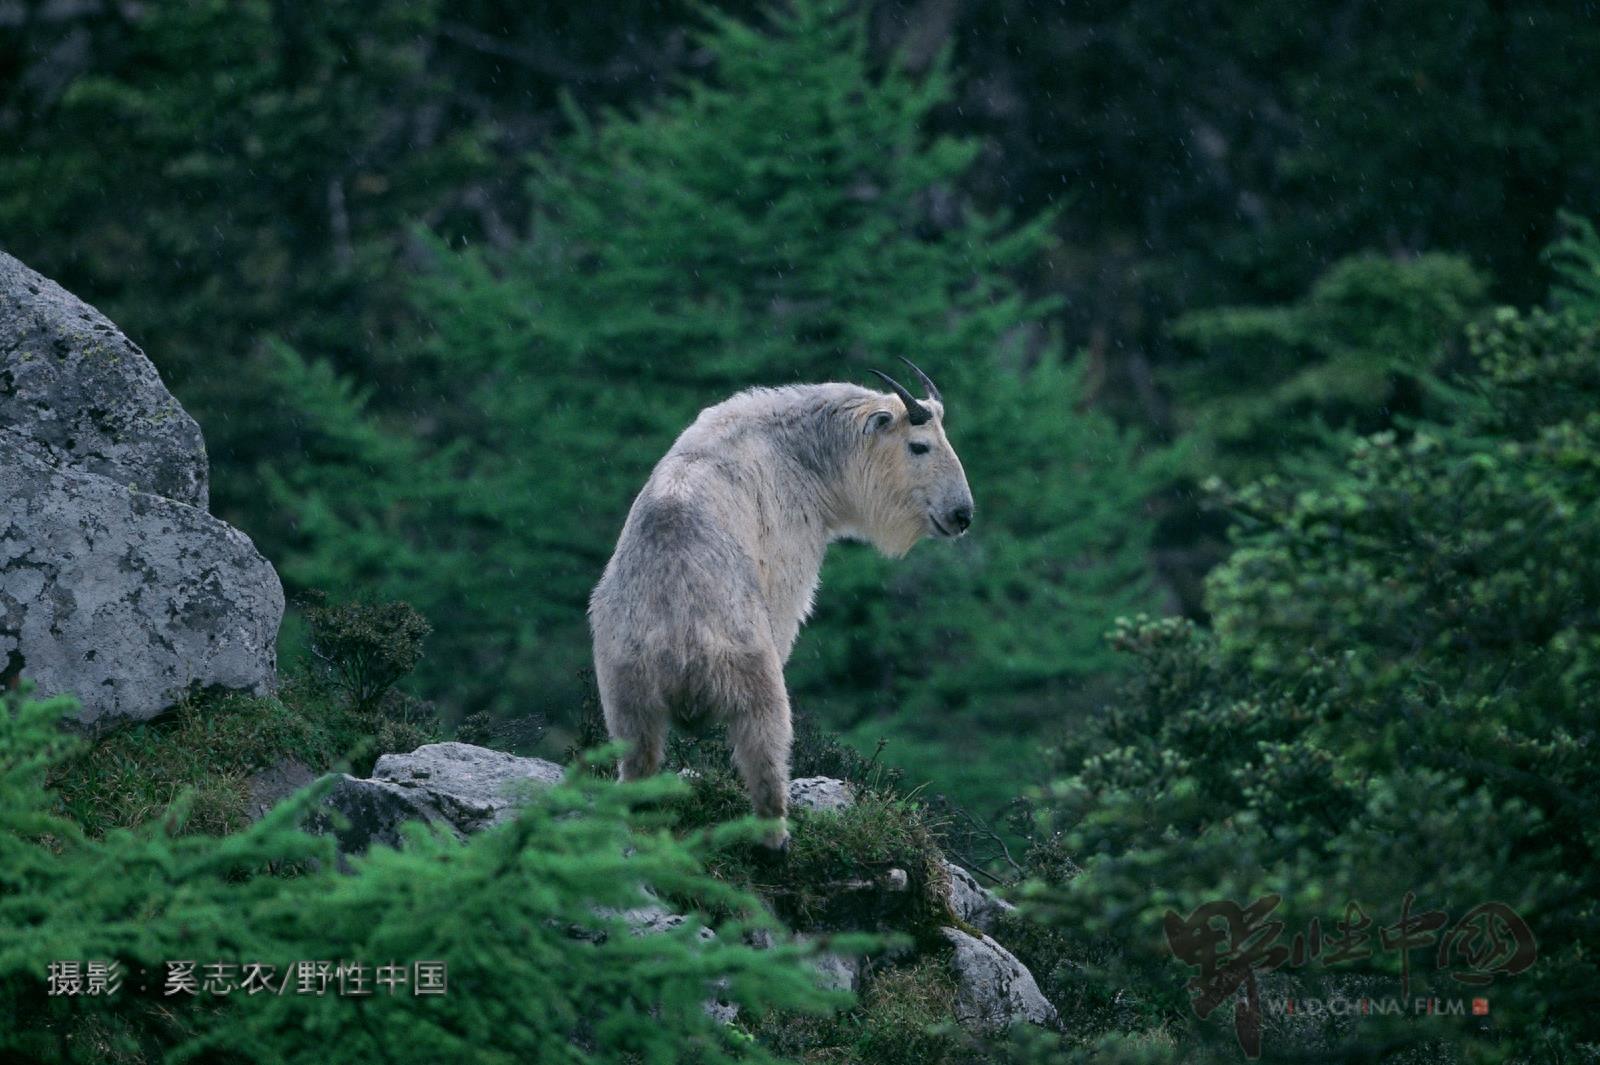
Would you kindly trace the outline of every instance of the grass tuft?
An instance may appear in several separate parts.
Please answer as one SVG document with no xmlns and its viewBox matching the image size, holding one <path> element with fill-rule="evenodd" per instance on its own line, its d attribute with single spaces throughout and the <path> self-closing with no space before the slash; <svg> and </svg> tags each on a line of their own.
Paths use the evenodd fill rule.
<svg viewBox="0 0 1600 1065">
<path fill-rule="evenodd" d="M 752 1032 L 770 1051 L 809 1065 L 869 1063 L 876 1065 L 939 1065 L 968 1061 L 968 1043 L 952 1022 L 955 993 L 954 981 L 941 957 L 930 956 L 915 963 L 881 971 L 866 985 L 856 1008 L 826 1018 L 773 1011 L 757 1019 Z"/>
</svg>

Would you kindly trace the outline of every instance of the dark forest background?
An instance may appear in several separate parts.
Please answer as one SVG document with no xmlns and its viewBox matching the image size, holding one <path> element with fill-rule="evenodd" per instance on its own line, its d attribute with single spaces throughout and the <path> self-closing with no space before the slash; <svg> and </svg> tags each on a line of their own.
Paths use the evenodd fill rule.
<svg viewBox="0 0 1600 1065">
<path fill-rule="evenodd" d="M 1463 0 L 1208 3 L 981 0 L 786 5 L 609 3 L 8 0 L 0 5 L 0 231 L 7 250 L 100 308 L 145 348 L 208 437 L 214 513 L 250 533 L 294 595 L 412 603 L 434 629 L 411 686 L 449 725 L 535 720 L 518 745 L 557 754 L 584 738 L 588 648 L 583 605 L 648 469 L 697 410 L 749 385 L 847 379 L 910 356 L 940 383 L 979 507 L 972 536 L 889 564 L 852 545 L 835 549 L 789 673 L 798 714 L 967 810 L 1012 845 L 1063 925 L 1150 953 L 1166 905 L 1282 891 L 1290 916 L 1329 915 L 1355 894 L 1388 904 L 1411 889 L 1461 910 L 1495 892 L 1542 916 L 1550 968 L 1501 1048 L 1565 1062 L 1594 1041 L 1563 1009 L 1595 973 L 1593 746 L 1596 700 L 1596 332 L 1600 260 L 1600 12 L 1593 4 Z M 1136 1012 L 1184 1002 L 1171 975 Z M 290 619 L 285 665 L 301 656 L 301 621 Z"/>
<path fill-rule="evenodd" d="M 1545 290 L 1559 209 L 1594 203 L 1600 180 L 1595 18 L 1581 4 L 883 3 L 867 7 L 862 41 L 815 38 L 766 69 L 730 69 L 704 37 L 713 17 L 680 5 L 14 2 L 0 10 L 0 229 L 13 253 L 102 307 L 143 345 L 208 434 L 215 512 L 249 532 L 296 591 L 405 598 L 423 609 L 437 632 L 419 682 L 450 716 L 544 714 L 558 749 L 584 690 L 581 605 L 647 467 L 696 410 L 745 385 L 862 375 L 900 353 L 923 361 L 952 395 L 954 441 L 981 454 L 973 477 L 989 537 L 954 561 L 926 548 L 899 570 L 847 555 L 830 566 L 819 618 L 796 655 L 797 704 L 896 759 L 992 808 L 1005 791 L 960 779 L 959 744 L 1026 739 L 1002 758 L 1021 758 L 1067 710 L 1093 703 L 1111 666 L 1101 634 L 1135 608 L 1206 617 L 1199 580 L 1222 553 L 1221 527 L 1189 490 L 1208 475 L 1254 475 L 1327 425 L 1373 431 L 1419 409 L 1420 395 L 1389 368 L 1389 337 L 1340 335 L 1326 317 L 1427 309 L 1403 358 L 1423 357 L 1486 301 L 1529 302 Z M 906 305 L 916 291 L 988 303 L 989 320 L 953 331 L 942 307 Z M 619 166 L 680 167 L 679 199 L 620 176 Z M 720 85 L 738 97 L 710 112 L 684 100 L 691 85 Z M 1013 396 L 988 370 L 1003 364 L 1030 394 Z M 888 240 L 926 260 L 913 267 L 881 251 Z M 1216 311 L 1300 302 L 1305 321 L 1283 311 Z M 1058 421 L 1047 443 L 1026 440 L 1040 421 Z"/>
</svg>

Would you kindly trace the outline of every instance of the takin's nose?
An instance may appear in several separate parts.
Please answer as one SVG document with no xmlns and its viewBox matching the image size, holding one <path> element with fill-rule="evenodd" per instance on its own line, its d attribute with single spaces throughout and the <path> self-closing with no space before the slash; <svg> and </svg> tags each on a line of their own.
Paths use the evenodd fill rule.
<svg viewBox="0 0 1600 1065">
<path fill-rule="evenodd" d="M 948 525 L 959 533 L 965 532 L 972 522 L 973 510 L 970 505 L 963 504 L 950 511 L 948 517 Z"/>
</svg>

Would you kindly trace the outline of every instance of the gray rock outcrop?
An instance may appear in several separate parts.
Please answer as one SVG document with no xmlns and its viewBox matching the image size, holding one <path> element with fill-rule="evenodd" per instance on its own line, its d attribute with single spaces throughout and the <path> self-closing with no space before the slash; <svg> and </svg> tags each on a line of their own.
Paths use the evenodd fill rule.
<svg viewBox="0 0 1600 1065">
<path fill-rule="evenodd" d="M 810 964 L 817 974 L 818 985 L 825 990 L 854 992 L 858 989 L 861 964 L 859 959 L 830 952 L 821 952 L 810 960 Z"/>
<path fill-rule="evenodd" d="M 377 759 L 372 778 L 421 793 L 429 805 L 461 832 L 469 833 L 513 818 L 519 793 L 528 782 L 547 785 L 558 783 L 563 777 L 563 767 L 543 759 L 522 757 L 461 742 L 446 742 L 425 745 L 408 754 L 387 754 Z"/>
<path fill-rule="evenodd" d="M 1016 907 L 981 885 L 967 869 L 947 860 L 944 864 L 949 877 L 950 888 L 949 899 L 952 912 L 963 921 L 986 933 L 992 933 L 1002 916 L 1015 912 Z"/>
<path fill-rule="evenodd" d="M 846 781 L 826 777 L 811 777 L 791 780 L 788 792 L 790 805 L 795 808 L 815 810 L 836 810 L 846 808 L 854 804 L 855 798 L 853 789 Z"/>
<path fill-rule="evenodd" d="M 364 854 L 374 843 L 398 848 L 403 843 L 399 826 L 410 821 L 417 821 L 460 836 L 428 801 L 423 793 L 385 782 L 340 774 L 306 823 L 308 831 L 333 835 L 342 869 L 346 856 Z"/>
<path fill-rule="evenodd" d="M 946 927 L 939 932 L 954 947 L 951 964 L 957 983 L 955 1010 L 957 1021 L 970 1031 L 985 1033 L 998 1032 L 1022 1021 L 1051 1027 L 1057 1023 L 1057 1012 L 1039 989 L 1032 975 L 1022 963 L 987 935 L 978 939 L 956 928 Z"/>
<path fill-rule="evenodd" d="M 146 356 L 97 311 L 0 251 L 0 683 L 31 680 L 40 696 L 71 694 L 81 703 L 78 723 L 98 727 L 156 716 L 197 688 L 268 692 L 276 680 L 275 643 L 284 604 L 278 576 L 245 535 L 207 513 L 207 461 L 199 428 L 164 387 Z"/>
<path fill-rule="evenodd" d="M 859 958 L 826 951 L 819 951 L 808 959 L 807 963 L 816 974 L 816 984 L 824 990 L 845 991 L 853 993 L 859 989 L 862 964 Z M 796 943 L 807 943 L 812 937 L 798 933 L 793 936 Z"/>
<path fill-rule="evenodd" d="M 325 808 L 340 811 L 351 824 L 335 833 L 341 854 L 360 853 L 375 842 L 398 846 L 402 821 L 419 820 L 460 837 L 513 817 L 518 794 L 528 782 L 555 783 L 561 779 L 562 767 L 539 759 L 523 758 L 463 743 L 429 744 L 408 754 L 385 755 L 376 763 L 373 779 L 341 778 L 324 801 Z M 992 1034 L 1020 1021 L 1053 1027 L 1058 1015 L 1025 965 L 987 934 L 977 938 L 953 926 L 938 929 L 951 948 L 950 967 L 957 984 L 955 1011 L 957 1022 L 976 1035 Z M 986 930 L 1013 907 L 979 885 L 967 870 L 948 862 L 951 912 L 968 924 Z M 645 889 L 639 906 L 624 910 L 596 906 L 597 915 L 619 920 L 636 936 L 668 933 L 692 920 L 665 907 Z M 791 803 L 801 809 L 838 810 L 856 801 L 848 783 L 828 778 L 806 778 L 791 789 Z M 858 991 L 864 978 L 861 960 L 823 950 L 808 959 L 821 988 Z M 868 893 L 872 898 L 893 899 L 908 892 L 907 872 L 893 867 L 870 876 L 834 883 L 828 893 L 835 898 Z M 775 941 L 771 931 L 760 928 L 746 937 L 751 946 L 770 947 Z M 732 1020 L 733 1008 L 712 999 L 705 1008 L 720 1019 Z M 870 920 L 851 929 L 894 930 Z M 710 929 L 694 924 L 701 939 L 715 937 Z M 587 929 L 573 933 L 590 937 L 603 934 Z M 858 904 L 850 910 L 859 918 L 865 910 Z M 796 933 L 796 942 L 806 941 L 807 933 Z"/>
<path fill-rule="evenodd" d="M 356 778 L 344 773 L 321 802 L 324 808 L 342 814 L 349 824 L 338 828 L 330 818 L 313 818 L 311 828 L 332 832 L 342 854 L 362 854 L 375 842 L 397 847 L 401 841 L 398 825 L 408 820 L 419 820 L 461 837 L 513 818 L 520 792 L 531 784 L 548 785 L 560 781 L 564 770 L 554 763 L 535 758 L 527 758 L 459 742 L 427 744 L 408 754 L 386 754 L 377 760 L 372 778 Z"/>
</svg>

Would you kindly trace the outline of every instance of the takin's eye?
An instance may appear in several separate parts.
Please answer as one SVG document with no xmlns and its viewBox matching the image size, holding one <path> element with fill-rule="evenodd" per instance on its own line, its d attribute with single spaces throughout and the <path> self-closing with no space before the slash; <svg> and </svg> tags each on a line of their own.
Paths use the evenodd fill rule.
<svg viewBox="0 0 1600 1065">
<path fill-rule="evenodd" d="M 924 442 L 913 441 L 908 444 L 909 449 L 913 455 L 922 455 L 927 453 L 930 449 L 930 445 Z"/>
</svg>

